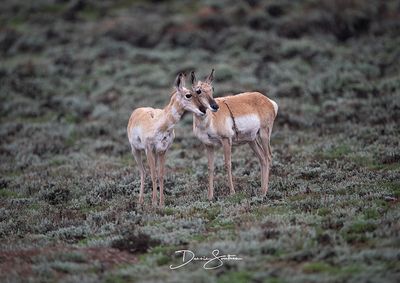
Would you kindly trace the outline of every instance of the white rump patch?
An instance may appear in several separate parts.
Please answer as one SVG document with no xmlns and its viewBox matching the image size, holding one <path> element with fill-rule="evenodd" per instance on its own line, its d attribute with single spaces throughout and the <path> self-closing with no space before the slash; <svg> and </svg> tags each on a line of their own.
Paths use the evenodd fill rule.
<svg viewBox="0 0 400 283">
<path fill-rule="evenodd" d="M 131 145 L 136 149 L 144 149 L 145 147 L 144 143 L 142 139 L 142 131 L 141 127 L 134 127 L 131 132 L 130 141 Z"/>
<path fill-rule="evenodd" d="M 278 111 L 278 104 L 274 101 L 273 100 L 268 98 L 272 104 L 274 108 L 275 116 L 277 115 Z"/>
</svg>

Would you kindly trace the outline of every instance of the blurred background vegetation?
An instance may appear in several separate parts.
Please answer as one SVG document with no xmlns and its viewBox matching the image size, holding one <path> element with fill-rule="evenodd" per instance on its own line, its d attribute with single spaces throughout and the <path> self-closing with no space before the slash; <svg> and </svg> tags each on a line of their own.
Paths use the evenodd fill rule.
<svg viewBox="0 0 400 283">
<path fill-rule="evenodd" d="M 281 1 L 222 1 L 56 0 L 19 1 L 4 0 L 0 7 L 0 278 L 8 281 L 121 282 L 127 281 L 172 282 L 192 280 L 196 282 L 334 282 L 355 281 L 396 282 L 400 274 L 399 257 L 400 127 L 400 3 L 396 1 L 327 0 Z M 258 163 L 248 147 L 234 149 L 233 166 L 238 195 L 228 197 L 221 151 L 216 160 L 216 202 L 206 202 L 207 164 L 201 144 L 191 133 L 192 116 L 187 114 L 176 128 L 177 137 L 167 159 L 166 209 L 136 206 L 139 179 L 126 136 L 126 124 L 133 109 L 142 106 L 162 107 L 167 104 L 174 77 L 178 72 L 194 70 L 204 78 L 213 67 L 216 71 L 215 96 L 223 96 L 251 90 L 261 91 L 279 103 L 280 108 L 272 136 L 273 158 L 270 192 L 264 200 L 258 197 L 260 184 Z M 198 264 L 172 273 L 168 265 L 178 261 L 173 255 L 179 248 L 189 248 L 205 256 L 214 248 L 244 257 L 244 262 L 227 264 L 216 272 L 205 272 Z M 150 203 L 149 196 L 150 183 L 147 179 L 146 203 Z"/>
</svg>

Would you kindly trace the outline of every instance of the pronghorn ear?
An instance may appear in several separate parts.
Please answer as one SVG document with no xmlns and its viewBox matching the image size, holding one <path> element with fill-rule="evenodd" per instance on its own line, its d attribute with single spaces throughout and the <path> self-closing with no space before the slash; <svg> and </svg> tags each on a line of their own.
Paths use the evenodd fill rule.
<svg viewBox="0 0 400 283">
<path fill-rule="evenodd" d="M 181 73 L 181 84 L 182 88 L 186 87 L 186 73 Z"/>
<path fill-rule="evenodd" d="M 195 76 L 195 72 L 193 70 L 191 73 L 191 79 L 192 87 L 193 87 L 197 84 L 197 80 Z"/>
<path fill-rule="evenodd" d="M 212 83 L 214 79 L 214 70 L 213 68 L 210 74 L 207 78 L 206 80 L 208 83 Z"/>
<path fill-rule="evenodd" d="M 177 90 L 178 91 L 182 90 L 182 89 L 184 82 L 182 76 L 183 78 L 183 74 L 181 73 L 179 73 L 176 78 L 175 81 L 174 86 Z"/>
</svg>

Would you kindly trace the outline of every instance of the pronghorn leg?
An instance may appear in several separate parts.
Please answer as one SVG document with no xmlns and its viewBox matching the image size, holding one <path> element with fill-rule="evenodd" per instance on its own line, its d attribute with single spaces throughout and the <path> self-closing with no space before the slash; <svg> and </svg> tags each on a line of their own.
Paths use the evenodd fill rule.
<svg viewBox="0 0 400 283">
<path fill-rule="evenodd" d="M 272 157 L 270 145 L 270 132 L 269 128 L 264 128 L 260 129 L 260 139 L 262 147 L 263 147 L 267 165 L 266 166 L 265 179 L 264 184 L 265 182 L 265 187 L 263 188 L 262 195 L 264 196 L 268 193 L 269 174 Z"/>
<path fill-rule="evenodd" d="M 208 195 L 208 199 L 211 201 L 213 198 L 214 188 L 213 184 L 214 176 L 214 150 L 213 146 L 207 146 L 206 144 L 206 148 L 208 160 L 208 170 L 209 180 Z"/>
<path fill-rule="evenodd" d="M 222 140 L 222 144 L 224 152 L 225 164 L 226 172 L 227 170 L 229 184 L 230 190 L 230 194 L 234 194 L 235 192 L 233 185 L 232 177 L 231 164 L 231 146 L 232 148 L 231 142 L 229 139 L 225 138 L 223 139 Z"/>
<path fill-rule="evenodd" d="M 132 153 L 139 168 L 141 181 L 139 197 L 139 204 L 143 204 L 144 200 L 144 190 L 145 174 L 145 170 L 142 162 L 141 155 L 141 151 L 136 149 L 132 148 Z"/>
<path fill-rule="evenodd" d="M 161 152 L 163 153 L 159 153 L 158 158 L 158 179 L 160 190 L 160 203 L 159 201 L 160 206 L 164 206 L 164 182 L 165 164 L 165 152 Z"/>
<path fill-rule="evenodd" d="M 151 176 L 152 182 L 153 191 L 152 192 L 152 204 L 155 205 L 156 205 L 157 199 L 157 189 L 156 170 L 156 158 L 154 153 L 150 147 L 146 148 L 146 153 L 147 159 L 150 169 Z"/>
<path fill-rule="evenodd" d="M 255 141 L 251 141 L 253 142 L 249 142 L 249 144 L 251 148 L 257 156 L 259 158 L 261 173 L 261 190 L 262 192 L 265 187 L 265 176 L 267 163 L 264 154 L 263 150 L 260 144 Z"/>
</svg>

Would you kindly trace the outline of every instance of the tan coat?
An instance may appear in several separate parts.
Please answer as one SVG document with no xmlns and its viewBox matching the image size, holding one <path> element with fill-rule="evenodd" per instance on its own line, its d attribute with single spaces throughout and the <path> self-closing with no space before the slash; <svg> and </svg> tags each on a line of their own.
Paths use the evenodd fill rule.
<svg viewBox="0 0 400 283">
<path fill-rule="evenodd" d="M 278 104 L 262 94 L 258 92 L 246 92 L 239 94 L 215 99 L 216 105 L 210 108 L 213 112 L 207 111 L 206 115 L 201 117 L 194 115 L 193 129 L 195 136 L 199 138 L 204 144 L 207 152 L 209 180 L 208 195 L 209 200 L 213 200 L 214 188 L 213 182 L 214 176 L 214 148 L 217 146 L 222 146 L 224 154 L 226 171 L 228 176 L 228 182 L 231 194 L 235 193 L 233 182 L 231 166 L 231 148 L 233 144 L 248 143 L 251 148 L 259 159 L 261 170 L 261 187 L 262 195 L 265 196 L 268 190 L 269 174 L 272 157 L 270 145 L 270 140 L 273 124 L 278 111 Z M 192 89 L 199 95 L 200 99 L 207 100 L 213 99 L 213 92 L 214 68 L 208 77 L 203 81 L 197 81 L 194 72 L 191 73 Z"/>
<path fill-rule="evenodd" d="M 219 107 L 217 112 L 208 111 L 205 117 L 194 116 L 194 134 L 204 143 L 208 145 L 220 145 L 223 138 L 228 138 L 235 144 L 243 143 L 255 140 L 258 132 L 261 128 L 271 128 L 274 120 L 277 114 L 278 108 L 277 103 L 258 92 L 246 92 L 239 94 L 215 99 Z"/>
</svg>

